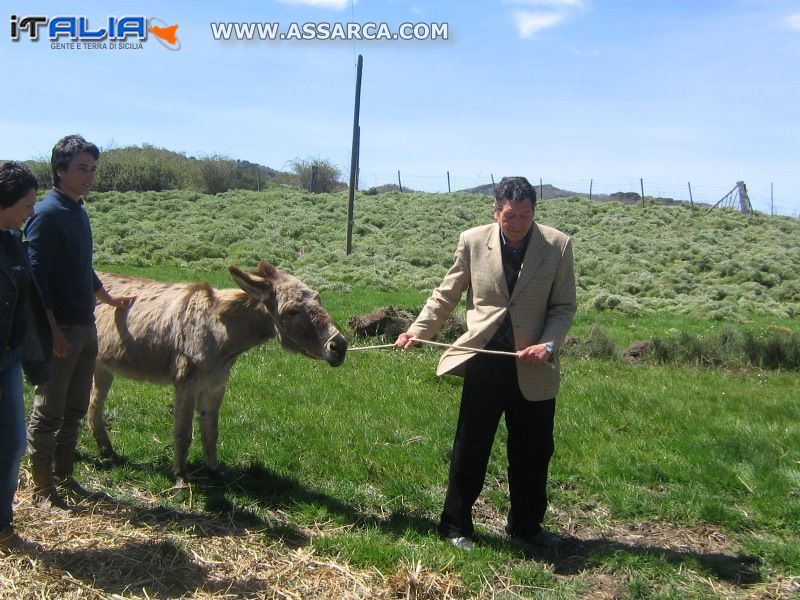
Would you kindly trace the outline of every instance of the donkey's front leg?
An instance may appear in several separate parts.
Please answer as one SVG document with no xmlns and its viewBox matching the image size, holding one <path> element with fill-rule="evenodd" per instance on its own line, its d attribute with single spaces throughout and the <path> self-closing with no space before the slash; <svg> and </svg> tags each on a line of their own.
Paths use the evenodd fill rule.
<svg viewBox="0 0 800 600">
<path fill-rule="evenodd" d="M 205 465 L 212 477 L 221 478 L 218 469 L 217 447 L 219 414 L 225 391 L 224 385 L 208 391 L 200 397 L 198 403 L 199 423 L 204 455 Z"/>
<path fill-rule="evenodd" d="M 175 488 L 188 488 L 187 460 L 188 452 L 192 439 L 192 424 L 195 402 L 195 397 L 189 386 L 176 385 L 173 412 L 173 432 L 175 448 L 174 467 L 174 472 L 176 479 Z"/>
</svg>

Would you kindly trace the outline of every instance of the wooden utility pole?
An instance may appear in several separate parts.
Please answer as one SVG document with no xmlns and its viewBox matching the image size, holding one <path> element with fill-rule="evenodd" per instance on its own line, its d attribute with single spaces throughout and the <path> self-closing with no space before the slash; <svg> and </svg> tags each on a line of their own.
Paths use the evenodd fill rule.
<svg viewBox="0 0 800 600">
<path fill-rule="evenodd" d="M 692 212 L 694 212 L 694 208 L 692 191 L 691 184 L 692 183 L 688 182 L 688 187 L 690 202 Z"/>
<path fill-rule="evenodd" d="M 593 179 L 590 179 L 589 198 L 590 202 L 592 200 L 593 186 Z"/>
<path fill-rule="evenodd" d="M 354 222 L 354 198 L 357 181 L 357 174 L 359 162 L 359 136 L 360 130 L 359 123 L 361 87 L 363 60 L 362 55 L 358 55 L 354 113 L 353 135 L 351 157 L 349 190 L 347 226 L 346 254 L 349 255 L 352 251 L 352 233 Z"/>
</svg>

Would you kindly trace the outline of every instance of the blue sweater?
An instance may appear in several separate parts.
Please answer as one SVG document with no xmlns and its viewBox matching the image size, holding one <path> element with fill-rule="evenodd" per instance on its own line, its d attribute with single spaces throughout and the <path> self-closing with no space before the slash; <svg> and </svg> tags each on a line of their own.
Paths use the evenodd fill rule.
<svg viewBox="0 0 800 600">
<path fill-rule="evenodd" d="M 41 291 L 45 309 L 52 309 L 57 323 L 61 325 L 90 325 L 94 323 L 95 292 L 102 285 L 92 267 L 92 255 L 93 247 L 91 227 L 83 205 L 72 200 L 54 187 L 35 207 L 35 215 L 28 223 L 25 230 L 30 265 Z"/>
</svg>

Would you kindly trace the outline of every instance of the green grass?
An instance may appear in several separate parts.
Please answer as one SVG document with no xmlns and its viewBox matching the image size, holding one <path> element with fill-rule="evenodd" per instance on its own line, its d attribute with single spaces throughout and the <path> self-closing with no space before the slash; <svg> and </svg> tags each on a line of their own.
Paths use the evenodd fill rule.
<svg viewBox="0 0 800 600">
<path fill-rule="evenodd" d="M 472 555 L 456 552 L 434 534 L 441 505 L 460 392 L 460 379 L 434 377 L 439 352 L 429 349 L 351 353 L 343 366 L 335 369 L 268 345 L 245 354 L 236 364 L 221 415 L 219 457 L 232 485 L 225 491 L 203 483 L 202 457 L 197 440 L 190 453 L 190 466 L 198 482 L 192 505 L 264 530 L 267 539 L 289 543 L 300 534 L 292 527 L 325 531 L 311 543 L 321 553 L 387 574 L 419 562 L 429 571 L 458 575 L 468 594 L 500 592 L 508 586 L 527 597 L 586 598 L 602 573 L 614 580 L 624 598 L 720 598 L 713 586 L 762 585 L 779 576 L 797 575 L 800 541 L 800 408 L 797 402 L 800 380 L 797 373 L 737 372 L 652 365 L 628 365 L 620 361 L 566 359 L 556 421 L 557 450 L 551 467 L 551 526 L 562 528 L 566 517 L 589 536 L 570 557 L 529 556 L 505 540 L 498 528 L 507 507 L 503 426 L 494 447 L 482 501 L 493 521 L 477 519 L 481 543 Z M 113 468 L 99 467 L 97 450 L 86 432 L 81 438 L 82 468 L 111 486 L 143 489 L 162 496 L 172 483 L 171 390 L 161 387 L 117 379 L 108 402 L 110 436 L 128 464 Z M 601 533 L 612 527 L 633 527 L 639 523 L 655 523 L 681 530 L 702 524 L 719 530 L 732 541 L 724 561 L 698 551 L 677 552 L 655 542 L 642 546 L 605 542 Z M 339 320 L 386 303 L 392 296 L 362 290 L 356 294 L 328 292 L 327 301 Z M 293 527 L 275 523 L 275 510 L 287 516 Z M 165 496 L 164 503 L 184 506 L 186 501 Z M 691 326 L 678 317 L 671 324 Z"/>
<path fill-rule="evenodd" d="M 791 586 L 773 590 L 800 573 L 800 373 L 715 368 L 565 357 L 556 418 L 556 452 L 552 465 L 548 525 L 580 537 L 562 554 L 530 554 L 505 540 L 501 529 L 507 505 L 504 428 L 500 425 L 477 520 L 480 544 L 472 554 L 459 553 L 434 535 L 446 481 L 460 393 L 460 379 L 434 377 L 439 350 L 353 352 L 337 370 L 267 345 L 245 354 L 234 369 L 221 414 L 219 456 L 231 484 L 224 491 L 205 480 L 199 441 L 192 445 L 189 464 L 197 485 L 190 500 L 170 497 L 172 452 L 171 389 L 117 379 L 108 402 L 110 434 L 126 465 L 104 466 L 87 432 L 80 437 L 81 471 L 134 500 L 142 489 L 175 508 L 223 514 L 275 545 L 312 544 L 316 552 L 388 575 L 414 567 L 459 579 L 468 596 L 555 598 L 684 598 L 759 597 L 768 587 L 774 597 L 789 597 Z M 263 192 L 233 192 L 212 196 L 186 192 L 93 194 L 87 206 L 95 228 L 97 269 L 171 280 L 207 280 L 219 287 L 233 286 L 224 265 L 252 266 L 261 257 L 289 270 L 322 292 L 323 301 L 342 330 L 350 317 L 382 306 L 419 307 L 449 266 L 459 230 L 490 220 L 489 200 L 471 195 L 390 194 L 358 197 L 353 256 L 343 255 L 346 197 L 272 187 Z M 743 217 L 723 210 L 699 219 L 684 208 L 636 207 L 571 200 L 543 202 L 537 218 L 574 235 L 580 307 L 571 335 L 584 338 L 597 325 L 620 350 L 634 341 L 685 334 L 709 339 L 731 326 L 757 337 L 781 327 L 797 332 L 800 224 L 788 218 Z M 681 546 L 677 541 L 703 538 L 705 531 L 717 532 L 724 544 Z"/>
</svg>

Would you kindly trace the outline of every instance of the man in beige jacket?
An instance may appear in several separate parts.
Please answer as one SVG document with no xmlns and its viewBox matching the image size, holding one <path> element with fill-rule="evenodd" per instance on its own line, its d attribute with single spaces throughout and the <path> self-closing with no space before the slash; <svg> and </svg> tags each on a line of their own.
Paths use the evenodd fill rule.
<svg viewBox="0 0 800 600">
<path fill-rule="evenodd" d="M 415 322 L 394 342 L 397 347 L 410 348 L 419 344 L 414 339 L 431 340 L 467 291 L 467 332 L 453 344 L 470 348 L 505 351 L 516 355 L 485 354 L 463 349 L 447 349 L 439 363 L 437 375 L 456 374 L 465 377 L 451 463 L 447 493 L 438 531 L 456 546 L 469 551 L 473 546 L 472 507 L 483 487 L 489 456 L 500 417 L 504 413 L 508 431 L 508 471 L 510 506 L 506 531 L 513 537 L 538 546 L 555 547 L 563 540 L 540 526 L 547 506 L 546 490 L 548 466 L 554 449 L 553 423 L 560 378 L 558 355 L 577 307 L 571 239 L 560 231 L 534 222 L 536 191 L 524 177 L 505 177 L 496 188 L 494 211 L 495 223 L 471 229 L 461 233 L 453 265 L 438 288 L 433 292 Z"/>
</svg>

